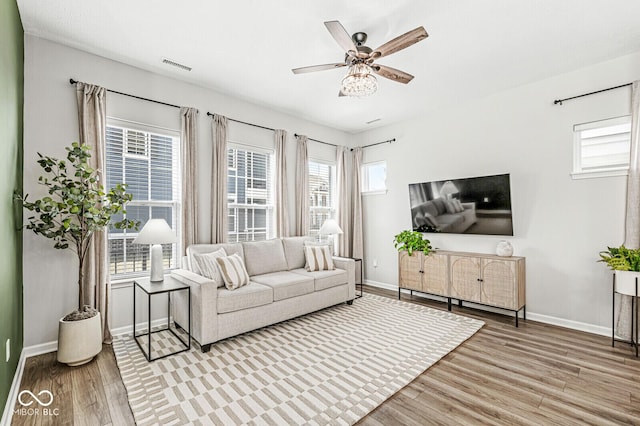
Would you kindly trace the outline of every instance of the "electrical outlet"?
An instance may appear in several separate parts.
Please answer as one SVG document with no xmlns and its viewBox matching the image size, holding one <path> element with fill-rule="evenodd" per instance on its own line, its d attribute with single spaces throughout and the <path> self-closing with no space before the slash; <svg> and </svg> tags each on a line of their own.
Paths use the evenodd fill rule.
<svg viewBox="0 0 640 426">
<path fill-rule="evenodd" d="M 7 339 L 6 342 L 6 361 L 4 362 L 9 362 L 10 358 L 10 339 Z"/>
</svg>

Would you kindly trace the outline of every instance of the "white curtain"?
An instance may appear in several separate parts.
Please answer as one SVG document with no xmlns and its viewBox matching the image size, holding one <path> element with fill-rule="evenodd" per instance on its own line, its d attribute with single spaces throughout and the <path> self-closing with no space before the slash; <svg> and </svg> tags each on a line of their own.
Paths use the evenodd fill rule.
<svg viewBox="0 0 640 426">
<path fill-rule="evenodd" d="M 309 179 L 308 138 L 304 135 L 297 135 L 296 170 L 295 189 L 296 187 L 295 198 L 296 205 L 295 208 L 295 235 L 300 236 L 306 236 L 309 232 Z"/>
<path fill-rule="evenodd" d="M 91 147 L 90 166 L 98 171 L 98 177 L 103 186 L 106 181 L 104 174 L 105 166 L 106 136 L 106 89 L 95 85 L 77 82 L 76 89 L 79 129 L 79 142 Z M 94 233 L 83 264 L 84 278 L 84 299 L 82 303 L 95 307 L 101 314 L 104 343 L 111 343 L 112 339 L 109 327 L 109 304 L 110 290 L 109 255 L 107 234 L 103 231 Z"/>
<path fill-rule="evenodd" d="M 337 146 L 336 166 L 337 188 L 337 221 L 343 232 L 343 234 L 338 235 L 338 256 L 351 257 L 350 207 L 349 192 L 347 173 L 349 151 L 343 146 Z"/>
<path fill-rule="evenodd" d="M 197 212 L 198 208 L 197 201 L 199 191 L 197 188 L 197 109 L 193 108 L 183 107 L 180 108 L 181 126 L 181 151 L 182 185 L 182 255 L 184 255 L 186 248 L 197 242 L 198 229 L 197 228 Z"/>
<path fill-rule="evenodd" d="M 361 180 L 361 169 L 363 156 L 362 147 L 358 147 L 353 150 L 352 184 L 352 257 L 362 259 L 364 250 L 363 243 L 363 230 L 362 207 Z"/>
<path fill-rule="evenodd" d="M 288 194 L 286 172 L 286 144 L 287 132 L 283 130 L 279 129 L 275 131 L 275 150 L 276 156 L 275 163 L 275 208 L 276 230 L 276 237 L 289 237 L 288 211 L 287 200 Z"/>
<path fill-rule="evenodd" d="M 631 145 L 630 160 L 627 187 L 627 195 L 625 225 L 625 240 L 624 245 L 628 248 L 640 248 L 640 242 L 640 132 L 640 81 L 635 81 L 632 85 L 632 108 L 631 131 Z M 631 340 L 631 325 L 632 305 L 630 296 L 616 295 L 616 305 L 618 308 L 616 314 L 615 327 L 616 333 L 621 339 Z"/>
<path fill-rule="evenodd" d="M 226 117 L 214 113 L 212 120 L 212 137 L 213 141 L 211 187 L 211 243 L 222 243 L 226 242 L 228 230 L 227 181 L 228 168 L 227 161 L 227 137 L 228 121 Z"/>
</svg>

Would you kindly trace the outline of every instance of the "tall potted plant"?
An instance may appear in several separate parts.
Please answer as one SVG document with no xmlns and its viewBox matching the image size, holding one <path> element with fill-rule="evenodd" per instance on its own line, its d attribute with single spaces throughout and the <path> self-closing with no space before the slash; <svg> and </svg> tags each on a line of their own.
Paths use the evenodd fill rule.
<svg viewBox="0 0 640 426">
<path fill-rule="evenodd" d="M 619 247 L 607 247 L 607 250 L 600 252 L 600 261 L 606 263 L 608 267 L 614 271 L 615 277 L 616 292 L 632 296 L 636 294 L 636 280 L 640 285 L 640 249 L 632 249 L 626 248 L 623 244 Z"/>
<path fill-rule="evenodd" d="M 26 220 L 25 228 L 54 241 L 54 248 L 64 250 L 69 249 L 76 253 L 78 261 L 78 308 L 59 321 L 58 346 L 58 361 L 72 365 L 81 365 L 89 361 L 102 350 L 102 330 L 100 313 L 94 308 L 83 304 L 86 277 L 83 272 L 88 250 L 95 233 L 103 231 L 112 223 L 111 219 L 115 214 L 126 213 L 125 206 L 132 199 L 132 195 L 126 192 L 126 185 L 120 184 L 106 191 L 98 178 L 97 170 L 91 168 L 88 162 L 91 156 L 90 147 L 74 142 L 71 146 L 66 148 L 67 154 L 66 161 L 39 154 L 38 163 L 45 173 L 37 181 L 47 189 L 48 195 L 34 201 L 28 201 L 28 195 L 15 195 L 25 209 L 35 213 Z M 125 219 L 112 225 L 119 229 L 131 229 L 139 227 L 137 222 Z"/>
</svg>

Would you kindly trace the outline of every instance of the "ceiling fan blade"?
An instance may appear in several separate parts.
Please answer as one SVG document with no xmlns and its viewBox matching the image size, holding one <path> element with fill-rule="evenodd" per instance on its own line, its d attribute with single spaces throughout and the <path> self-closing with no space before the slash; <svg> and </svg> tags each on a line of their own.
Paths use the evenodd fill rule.
<svg viewBox="0 0 640 426">
<path fill-rule="evenodd" d="M 326 21 L 324 23 L 329 32 L 339 45 L 347 53 L 351 51 L 357 54 L 357 49 L 355 44 L 345 29 L 339 21 Z"/>
<path fill-rule="evenodd" d="M 376 49 L 374 49 L 370 56 L 371 57 L 376 59 L 382 57 L 392 54 L 408 47 L 428 37 L 426 30 L 421 26 L 389 41 Z"/>
<path fill-rule="evenodd" d="M 414 77 L 414 76 L 405 72 L 387 66 L 375 64 L 372 66 L 372 70 L 377 74 L 381 76 L 400 83 L 406 84 L 410 82 Z"/>
<path fill-rule="evenodd" d="M 320 71 L 338 68 L 344 67 L 347 65 L 344 63 L 334 63 L 332 64 L 328 64 L 318 65 L 303 67 L 292 69 L 293 74 L 300 74 Z"/>
</svg>

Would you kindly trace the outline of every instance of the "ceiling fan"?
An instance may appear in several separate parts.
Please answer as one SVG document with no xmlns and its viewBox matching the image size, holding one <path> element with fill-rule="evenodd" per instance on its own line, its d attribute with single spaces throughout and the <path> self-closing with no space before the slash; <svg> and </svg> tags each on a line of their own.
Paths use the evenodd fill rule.
<svg viewBox="0 0 640 426">
<path fill-rule="evenodd" d="M 428 37 L 426 30 L 421 26 L 389 41 L 374 50 L 365 45 L 367 38 L 367 34 L 363 32 L 358 32 L 350 36 L 339 21 L 328 21 L 324 23 L 330 33 L 339 45 L 346 52 L 344 62 L 310 66 L 292 69 L 293 74 L 300 74 L 345 67 L 349 67 L 348 73 L 344 78 L 341 85 L 339 96 L 367 96 L 377 91 L 377 81 L 372 72 L 378 75 L 400 83 L 407 84 L 415 77 L 410 74 L 384 65 L 374 63 L 378 59 L 390 55 L 408 47 Z"/>
</svg>

